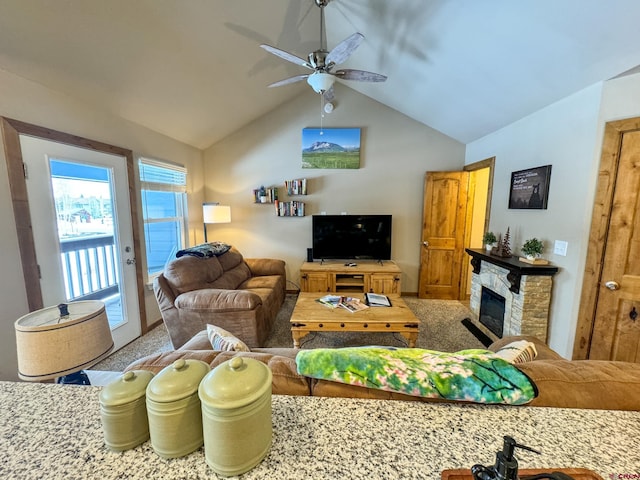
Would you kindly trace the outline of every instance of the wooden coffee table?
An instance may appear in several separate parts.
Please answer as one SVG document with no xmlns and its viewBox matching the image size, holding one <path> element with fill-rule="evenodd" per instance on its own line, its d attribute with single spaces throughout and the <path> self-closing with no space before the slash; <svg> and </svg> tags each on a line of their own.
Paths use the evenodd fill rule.
<svg viewBox="0 0 640 480">
<path fill-rule="evenodd" d="M 388 295 L 392 305 L 391 307 L 371 307 L 364 310 L 352 313 L 341 307 L 331 308 L 315 301 L 326 294 L 315 292 L 300 292 L 290 320 L 293 340 L 295 348 L 300 348 L 300 340 L 311 332 L 385 332 L 398 333 L 406 339 L 409 347 L 415 347 L 419 331 L 420 321 L 407 306 L 399 295 Z M 353 294 L 346 294 L 364 301 L 363 294 Z"/>
</svg>

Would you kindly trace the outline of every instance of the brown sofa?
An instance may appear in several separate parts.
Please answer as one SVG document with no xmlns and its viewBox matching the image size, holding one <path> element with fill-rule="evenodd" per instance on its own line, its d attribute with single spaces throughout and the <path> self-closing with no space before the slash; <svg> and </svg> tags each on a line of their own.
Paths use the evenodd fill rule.
<svg viewBox="0 0 640 480">
<path fill-rule="evenodd" d="M 592 360 L 572 361 L 564 359 L 535 337 L 526 336 L 504 337 L 489 347 L 493 352 L 513 341 L 524 339 L 535 343 L 538 353 L 536 360 L 515 365 L 532 379 L 538 390 L 538 396 L 527 406 L 620 410 L 640 410 L 640 364 Z M 309 378 L 297 373 L 295 358 L 299 350 L 291 348 L 258 348 L 248 352 L 221 352 L 213 351 L 205 332 L 200 332 L 178 350 L 147 356 L 129 365 L 126 370 L 143 369 L 156 373 L 179 358 L 203 360 L 214 367 L 236 355 L 252 357 L 268 365 L 273 374 L 273 394 L 336 397 L 350 397 L 380 399 L 424 401 L 428 402 L 445 401 L 416 397 L 374 389 Z"/>
<path fill-rule="evenodd" d="M 271 330 L 275 318 L 284 301 L 286 276 L 284 261 L 275 259 L 245 259 L 240 252 L 233 248 L 222 255 L 210 257 L 182 256 L 169 262 L 162 273 L 154 281 L 153 287 L 163 320 L 174 348 L 180 348 L 196 334 L 206 328 L 206 324 L 213 324 L 227 330 L 247 344 L 251 348 L 260 347 Z"/>
</svg>

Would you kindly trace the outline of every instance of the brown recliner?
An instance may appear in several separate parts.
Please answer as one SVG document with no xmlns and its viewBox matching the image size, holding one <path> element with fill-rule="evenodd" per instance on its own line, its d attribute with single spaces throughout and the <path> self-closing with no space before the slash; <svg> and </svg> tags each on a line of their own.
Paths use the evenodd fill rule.
<svg viewBox="0 0 640 480">
<path fill-rule="evenodd" d="M 268 336 L 276 316 L 284 301 L 286 277 L 284 261 L 275 259 L 244 259 L 240 252 L 233 248 L 222 255 L 204 258 L 192 256 L 183 256 L 168 263 L 163 273 L 156 277 L 153 286 L 163 320 L 174 348 L 179 348 L 209 324 L 221 327 L 239 338 L 251 348 L 260 347 Z"/>
</svg>

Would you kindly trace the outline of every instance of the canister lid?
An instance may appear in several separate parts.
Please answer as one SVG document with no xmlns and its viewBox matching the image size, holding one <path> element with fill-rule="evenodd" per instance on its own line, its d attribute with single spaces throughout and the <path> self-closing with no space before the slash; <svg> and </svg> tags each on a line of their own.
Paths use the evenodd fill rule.
<svg viewBox="0 0 640 480">
<path fill-rule="evenodd" d="M 199 387 L 199 395 L 202 402 L 212 407 L 226 409 L 236 408 L 252 403 L 261 397 L 267 389 L 271 390 L 272 378 L 271 370 L 263 363 L 251 358 L 237 356 L 232 359 L 222 363 L 206 375 Z"/>
<path fill-rule="evenodd" d="M 169 402 L 179 400 L 188 397 L 197 391 L 200 383 L 203 378 L 210 370 L 209 365 L 203 361 L 192 359 L 178 359 L 170 365 L 161 370 L 151 381 L 146 390 L 147 398 L 157 402 Z"/>
<path fill-rule="evenodd" d="M 99 396 L 101 404 L 105 406 L 113 406 L 125 404 L 135 401 L 145 395 L 146 389 L 149 383 L 153 377 L 153 373 L 145 370 L 133 370 L 125 373 L 116 380 L 105 386 L 101 391 Z"/>
</svg>

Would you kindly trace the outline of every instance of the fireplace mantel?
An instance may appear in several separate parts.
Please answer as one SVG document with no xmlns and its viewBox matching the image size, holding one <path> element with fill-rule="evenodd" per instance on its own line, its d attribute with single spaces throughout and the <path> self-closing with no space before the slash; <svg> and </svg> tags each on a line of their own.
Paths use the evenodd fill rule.
<svg viewBox="0 0 640 480">
<path fill-rule="evenodd" d="M 489 254 L 486 250 L 476 249 L 464 249 L 472 257 L 471 264 L 473 267 L 473 273 L 479 274 L 481 267 L 481 261 L 488 262 L 506 269 L 509 271 L 507 278 L 510 284 L 510 290 L 516 294 L 520 292 L 521 277 L 524 275 L 553 276 L 557 273 L 558 268 L 550 265 L 533 265 L 519 261 L 516 256 L 506 257 L 500 257 Z"/>
</svg>

